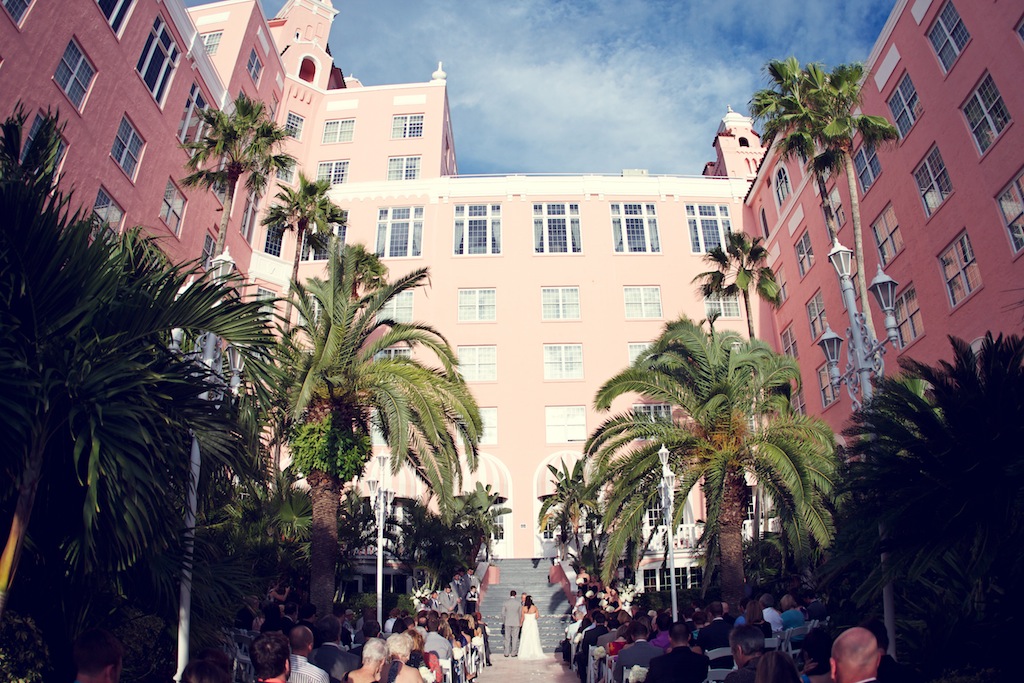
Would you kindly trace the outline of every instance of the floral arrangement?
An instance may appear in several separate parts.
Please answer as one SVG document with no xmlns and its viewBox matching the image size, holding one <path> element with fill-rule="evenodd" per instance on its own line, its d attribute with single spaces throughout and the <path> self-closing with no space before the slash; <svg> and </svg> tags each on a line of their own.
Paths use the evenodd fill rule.
<svg viewBox="0 0 1024 683">
<path fill-rule="evenodd" d="M 471 640 L 472 645 L 478 648 L 484 648 L 484 640 L 482 636 L 474 636 Z"/>
<path fill-rule="evenodd" d="M 629 671 L 627 683 L 643 683 L 646 679 L 648 673 L 648 669 L 640 666 L 634 666 Z"/>
<path fill-rule="evenodd" d="M 576 578 L 576 584 L 577 586 L 581 586 L 585 584 L 585 580 L 581 577 Z"/>
<path fill-rule="evenodd" d="M 425 666 L 421 666 L 417 669 L 424 682 L 425 683 L 435 683 L 436 679 L 434 672 Z"/>
<path fill-rule="evenodd" d="M 604 658 L 607 653 L 604 647 L 599 646 L 592 649 L 591 655 L 594 660 L 599 660 Z"/>
<path fill-rule="evenodd" d="M 452 658 L 456 660 L 460 660 L 464 658 L 465 652 L 462 647 L 454 647 L 452 653 Z"/>
<path fill-rule="evenodd" d="M 585 595 L 585 597 L 589 599 L 594 597 L 594 591 L 590 590 L 588 590 Z"/>
<path fill-rule="evenodd" d="M 579 633 L 575 636 L 574 637 L 573 642 L 577 644 L 582 642 L 583 638 L 583 634 Z"/>
<path fill-rule="evenodd" d="M 424 585 L 412 591 L 412 596 L 416 604 L 426 604 L 430 596 L 437 588 L 428 585 Z"/>
<path fill-rule="evenodd" d="M 630 607 L 637 596 L 643 594 L 643 589 L 638 587 L 634 584 L 629 584 L 621 587 L 619 591 L 620 601 L 623 609 L 627 609 Z"/>
</svg>

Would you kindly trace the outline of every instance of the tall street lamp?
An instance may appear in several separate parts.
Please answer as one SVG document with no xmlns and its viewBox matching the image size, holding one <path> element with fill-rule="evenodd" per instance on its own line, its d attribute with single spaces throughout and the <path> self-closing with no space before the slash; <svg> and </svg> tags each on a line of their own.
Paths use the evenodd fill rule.
<svg viewBox="0 0 1024 683">
<path fill-rule="evenodd" d="M 384 525 L 387 517 L 387 513 L 394 499 L 395 493 L 387 488 L 384 484 L 390 457 L 386 454 L 382 453 L 377 456 L 380 480 L 369 480 L 368 484 L 376 513 L 377 535 L 376 574 L 377 622 L 383 629 L 383 563 Z"/>
<path fill-rule="evenodd" d="M 193 432 L 191 439 L 190 465 L 185 516 L 185 537 L 179 600 L 178 653 L 177 669 L 174 680 L 179 682 L 189 659 L 192 577 L 199 476 L 201 469 L 201 453 L 198 439 Z M 233 392 L 237 391 L 241 381 L 242 357 L 232 346 L 222 348 L 221 339 L 211 332 L 205 332 L 197 340 L 191 357 L 204 365 L 211 382 L 211 387 L 200 395 L 200 399 L 218 401 L 223 397 L 224 384 L 221 372 L 224 353 L 228 358 L 230 375 L 227 387 Z M 210 268 L 215 280 L 223 282 L 232 274 L 236 265 L 226 248 L 220 255 L 213 259 Z M 172 352 L 179 352 L 184 339 L 184 329 L 174 329 L 169 347 Z"/>
<path fill-rule="evenodd" d="M 662 467 L 662 479 L 659 489 L 667 536 L 666 556 L 669 565 L 672 613 L 673 622 L 678 622 L 678 611 L 674 543 L 674 529 L 673 514 L 675 490 L 675 476 L 669 465 L 669 450 L 662 444 L 658 454 Z"/>
<path fill-rule="evenodd" d="M 858 393 L 865 402 L 873 397 L 873 378 L 882 378 L 884 371 L 884 354 L 888 343 L 898 348 L 899 336 L 895 313 L 895 295 L 898 283 L 883 273 L 880 266 L 869 288 L 883 313 L 887 338 L 876 341 L 873 331 L 866 324 L 864 315 L 857 308 L 851 273 L 852 251 L 835 240 L 828 257 L 838 275 L 843 301 L 848 314 L 850 327 L 846 331 L 846 337 L 851 341 L 845 372 L 841 374 L 838 367 L 843 338 L 827 327 L 818 343 L 825 354 L 830 381 L 834 391 L 838 391 L 840 384 L 845 383 L 855 411 L 862 406 Z M 883 588 L 883 617 L 889 640 L 889 655 L 895 655 L 896 649 L 895 612 L 893 586 L 890 580 Z M 881 537 L 885 539 L 885 528 L 880 524 L 879 531 Z M 882 565 L 886 564 L 887 554 L 882 553 Z"/>
</svg>

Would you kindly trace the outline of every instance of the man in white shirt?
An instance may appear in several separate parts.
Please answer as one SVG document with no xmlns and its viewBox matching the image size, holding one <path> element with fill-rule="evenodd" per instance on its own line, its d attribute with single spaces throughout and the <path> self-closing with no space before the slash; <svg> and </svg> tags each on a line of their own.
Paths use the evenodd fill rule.
<svg viewBox="0 0 1024 683">
<path fill-rule="evenodd" d="M 328 674 L 323 670 L 307 661 L 313 645 L 313 635 L 309 628 L 304 626 L 296 626 L 291 631 L 289 635 L 291 654 L 289 658 L 290 666 L 290 672 L 288 679 L 290 683 L 330 683 Z"/>
<path fill-rule="evenodd" d="M 774 607 L 775 602 L 773 597 L 770 593 L 765 593 L 760 596 L 759 600 L 762 610 L 764 620 L 771 626 L 773 633 L 778 632 L 783 630 L 783 623 L 781 615 Z"/>
</svg>

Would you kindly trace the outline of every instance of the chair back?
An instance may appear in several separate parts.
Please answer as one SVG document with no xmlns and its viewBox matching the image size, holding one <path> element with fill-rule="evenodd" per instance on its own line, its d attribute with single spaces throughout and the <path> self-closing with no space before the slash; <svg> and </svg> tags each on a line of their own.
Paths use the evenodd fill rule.
<svg viewBox="0 0 1024 683">
<path fill-rule="evenodd" d="M 769 638 L 765 638 L 765 651 L 771 651 L 778 650 L 780 646 L 780 637 L 774 636 Z"/>
<path fill-rule="evenodd" d="M 727 676 L 731 674 L 733 670 L 729 669 L 710 669 L 706 681 L 711 682 L 720 682 L 725 680 Z"/>
<path fill-rule="evenodd" d="M 712 669 L 718 669 L 731 670 L 735 667 L 732 658 L 732 650 L 728 647 L 708 649 L 705 654 L 711 662 Z M 728 658 L 728 662 L 720 662 L 716 664 L 716 660 L 720 660 Z"/>
<path fill-rule="evenodd" d="M 809 626 L 806 625 L 789 629 L 783 632 L 784 634 L 783 650 L 792 656 L 801 649 L 803 639 L 810 630 Z M 797 642 L 793 643 L 796 638 Z"/>
<path fill-rule="evenodd" d="M 451 658 L 443 659 L 439 658 L 439 664 L 444 674 L 444 679 L 445 683 L 454 683 L 453 667 Z"/>
</svg>

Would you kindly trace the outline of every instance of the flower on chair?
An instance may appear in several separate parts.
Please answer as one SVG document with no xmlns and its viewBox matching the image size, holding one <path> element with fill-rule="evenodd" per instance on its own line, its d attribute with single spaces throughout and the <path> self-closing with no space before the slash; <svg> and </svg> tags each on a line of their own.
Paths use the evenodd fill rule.
<svg viewBox="0 0 1024 683">
<path fill-rule="evenodd" d="M 425 666 L 421 666 L 417 669 L 422 678 L 425 683 L 435 683 L 436 680 L 434 672 Z"/>
<path fill-rule="evenodd" d="M 592 657 L 594 660 L 598 660 L 603 659 L 606 655 L 606 648 L 599 646 L 594 648 L 591 652 Z"/>
<path fill-rule="evenodd" d="M 630 669 L 627 681 L 627 683 L 643 683 L 646 679 L 648 673 L 648 669 L 640 666 L 635 666 Z"/>
</svg>

